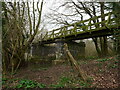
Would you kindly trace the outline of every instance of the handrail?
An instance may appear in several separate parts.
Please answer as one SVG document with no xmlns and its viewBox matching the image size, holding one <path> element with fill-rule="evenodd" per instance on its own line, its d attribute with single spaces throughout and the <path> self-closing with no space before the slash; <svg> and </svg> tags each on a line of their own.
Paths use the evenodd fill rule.
<svg viewBox="0 0 120 90">
<path fill-rule="evenodd" d="M 75 35 L 75 36 L 80 32 L 82 31 L 79 31 L 79 29 L 83 31 L 81 32 L 86 31 L 88 31 L 96 29 L 96 25 L 100 26 L 97 28 L 99 28 L 103 25 L 101 24 L 106 24 L 109 18 L 110 18 L 110 23 L 107 24 L 110 24 L 111 23 L 112 25 L 114 20 L 115 22 L 116 18 L 111 18 L 112 14 L 116 13 L 114 12 L 110 12 L 103 15 L 108 18 L 106 20 L 106 17 L 104 21 L 97 22 L 96 20 L 100 20 L 99 19 L 101 20 L 101 14 L 100 16 L 96 16 L 92 18 L 77 22 L 74 23 L 69 25 L 65 26 L 62 27 L 57 29 L 53 29 L 53 30 L 48 32 L 46 40 L 47 39 L 55 39 L 56 37 L 60 37 L 60 38 L 70 35 Z M 72 28 L 71 29 L 67 29 L 70 27 L 72 26 Z M 77 27 L 77 25 L 82 25 L 79 27 Z M 85 23 L 85 24 L 83 27 L 82 24 L 83 24 Z M 94 22 L 95 20 L 96 22 L 95 24 Z"/>
</svg>

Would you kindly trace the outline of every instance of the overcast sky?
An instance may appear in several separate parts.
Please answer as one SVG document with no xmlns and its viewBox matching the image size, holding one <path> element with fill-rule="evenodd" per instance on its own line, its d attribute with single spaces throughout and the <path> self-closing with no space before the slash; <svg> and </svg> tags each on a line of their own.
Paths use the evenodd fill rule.
<svg viewBox="0 0 120 90">
<path fill-rule="evenodd" d="M 51 30 L 54 28 L 57 28 L 57 26 L 52 25 L 49 21 L 49 19 L 44 16 L 48 15 L 50 13 L 55 13 L 50 9 L 55 9 L 63 3 L 67 1 L 72 1 L 70 0 L 44 0 L 44 2 L 42 14 L 42 20 L 44 20 L 44 23 L 42 24 L 46 24 L 46 28 L 44 29 Z M 68 12 L 67 9 L 69 8 L 62 7 L 61 8 L 57 10 L 60 14 L 61 13 L 65 12 L 69 14 L 69 13 L 73 13 L 71 12 L 73 11 L 70 12 L 70 9 Z M 115 1 L 113 2 L 118 1 L 120 1 L 120 0 L 101 0 L 99 1 L 104 1 L 108 2 L 107 1 L 111 2 Z M 84 15 L 84 19 L 88 19 L 89 17 L 90 16 Z M 78 0 L 81 1 L 89 1 L 87 2 L 92 1 L 96 1 L 94 0 Z M 6 1 L 22 1 L 22 0 L 5 0 Z M 28 2 L 33 1 L 33 0 L 32 0 L 23 0 L 23 1 L 30 1 Z M 43 1 L 41 0 L 34 0 L 35 1 L 35 2 L 39 1 Z M 72 0 L 76 2 L 78 1 L 76 0 Z M 80 17 L 76 18 L 78 17 L 73 17 L 77 19 Z M 100 0 L 95 0 L 98 1 Z"/>
<path fill-rule="evenodd" d="M 47 29 L 50 30 L 54 29 L 58 27 L 59 27 L 61 26 L 56 26 L 48 22 L 50 20 L 47 18 L 45 18 L 43 17 L 49 14 L 52 13 L 54 14 L 56 12 L 54 12 L 50 9 L 55 9 L 59 7 L 57 6 L 59 6 L 67 1 L 67 2 L 71 0 L 44 0 L 45 2 L 43 8 L 42 17 L 46 22 L 47 25 L 46 26 Z M 73 13 L 72 8 L 70 11 L 70 8 L 60 7 L 61 8 L 57 9 L 57 12 L 62 13 L 70 14 Z M 84 19 L 88 19 L 89 17 L 90 16 L 84 15 Z M 80 17 L 72 17 L 75 19 L 80 19 Z M 72 0 L 76 2 L 78 1 L 76 0 Z M 69 21 L 68 19 L 67 21 Z"/>
<path fill-rule="evenodd" d="M 50 20 L 48 18 L 44 18 L 44 16 L 48 15 L 49 13 L 53 13 L 52 14 L 56 12 L 54 12 L 50 9 L 55 9 L 62 4 L 66 2 L 71 1 L 71 0 L 44 0 L 45 2 L 43 8 L 43 14 L 42 12 L 43 17 L 42 18 L 47 22 L 44 22 L 48 25 L 46 25 L 46 29 L 51 30 L 56 28 L 59 26 L 55 26 L 48 22 Z M 57 12 L 61 13 L 65 13 L 70 14 L 73 12 L 71 8 L 71 11 L 70 8 L 60 7 L 61 8 L 57 9 Z M 101 1 L 112 2 L 116 2 L 120 1 L 120 0 L 100 0 Z M 90 18 L 88 15 L 84 14 L 83 20 L 84 18 L 84 20 Z M 94 0 L 78 0 L 81 1 L 89 1 L 87 2 L 92 1 L 96 1 Z M 80 16 L 76 17 L 72 17 L 75 19 L 76 19 L 80 20 Z M 73 0 L 75 2 L 77 2 L 77 0 Z M 99 0 L 95 0 L 98 1 L 99 1 Z M 98 16 L 98 13 L 97 14 Z"/>
</svg>

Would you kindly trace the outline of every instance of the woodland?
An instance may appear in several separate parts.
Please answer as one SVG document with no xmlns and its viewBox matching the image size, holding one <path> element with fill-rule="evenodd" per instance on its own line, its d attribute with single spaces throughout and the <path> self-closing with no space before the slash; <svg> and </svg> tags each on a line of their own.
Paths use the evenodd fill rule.
<svg viewBox="0 0 120 90">
<path fill-rule="evenodd" d="M 120 82 L 120 54 L 120 27 L 113 30 L 113 35 L 89 38 L 88 41 L 90 41 L 94 44 L 91 45 L 86 43 L 87 48 L 84 53 L 90 52 L 91 53 L 82 58 L 75 58 L 75 57 L 68 48 L 69 46 L 66 42 L 64 45 L 64 49 L 65 57 L 63 61 L 56 60 L 56 55 L 52 56 L 55 58 L 40 59 L 41 55 L 37 56 L 31 55 L 31 48 L 34 43 L 40 43 L 44 38 L 46 34 L 49 30 L 48 29 L 52 27 L 57 28 L 72 24 L 76 22 L 86 20 L 88 16 L 88 18 L 92 18 L 101 15 L 101 21 L 104 21 L 105 19 L 104 15 L 108 12 L 118 13 L 113 15 L 113 17 L 118 18 L 115 22 L 120 26 L 120 2 L 82 2 L 79 0 L 72 0 L 60 1 L 63 2 L 59 4 L 53 9 L 51 9 L 51 12 L 47 12 L 47 9 L 44 8 L 48 0 L 42 0 L 38 2 L 34 1 L 32 2 L 11 2 L 3 1 L 5 2 L 0 2 L 2 6 L 1 15 L 0 21 L 2 22 L 2 32 L 1 36 L 0 45 L 2 42 L 2 47 L 0 53 L 2 56 L 2 64 L 1 69 L 2 75 L 0 76 L 1 80 L 1 86 L 3 90 L 12 89 L 19 89 L 23 90 L 25 88 L 39 89 L 40 88 L 119 88 Z M 99 20 L 93 20 L 93 23 L 99 22 Z M 63 8 L 67 11 L 58 11 Z M 94 48 L 95 55 L 91 52 Z M 110 21 L 108 17 L 107 25 Z M 100 26 L 105 27 L 105 23 Z M 87 39 L 82 39 L 83 42 Z M 100 27 L 96 25 L 96 28 Z M 42 49 L 38 51 L 42 51 Z"/>
</svg>

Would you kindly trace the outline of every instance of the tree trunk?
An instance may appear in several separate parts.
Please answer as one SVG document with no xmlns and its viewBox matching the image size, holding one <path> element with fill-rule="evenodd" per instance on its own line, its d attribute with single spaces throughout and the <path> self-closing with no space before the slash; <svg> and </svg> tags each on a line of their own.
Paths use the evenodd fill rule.
<svg viewBox="0 0 120 90">
<path fill-rule="evenodd" d="M 98 45 L 98 43 L 97 38 L 92 38 L 94 42 L 96 49 L 98 56 L 99 57 L 103 56 L 101 55 L 101 51 Z"/>
<path fill-rule="evenodd" d="M 107 36 L 103 36 L 105 37 L 100 37 L 101 50 L 102 54 L 103 57 L 107 56 L 108 52 L 107 40 Z M 106 20 L 105 19 L 104 12 L 104 2 L 100 2 L 101 12 L 101 17 L 102 15 L 101 20 L 102 21 Z M 101 25 L 103 28 L 105 24 L 103 23 Z"/>
<path fill-rule="evenodd" d="M 103 42 L 104 46 L 103 44 L 104 48 L 104 55 L 107 56 L 108 54 L 108 49 L 107 40 L 107 36 L 105 36 L 104 38 L 103 36 L 104 44 Z"/>
</svg>

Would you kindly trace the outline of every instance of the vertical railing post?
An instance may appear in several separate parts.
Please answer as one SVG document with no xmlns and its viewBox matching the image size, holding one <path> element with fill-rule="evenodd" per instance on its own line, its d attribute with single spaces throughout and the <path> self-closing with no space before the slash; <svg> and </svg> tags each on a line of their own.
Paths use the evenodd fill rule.
<svg viewBox="0 0 120 90">
<path fill-rule="evenodd" d="M 76 31 L 77 27 L 77 26 L 78 25 L 74 24 L 74 29 L 73 27 L 74 31 L 73 29 L 75 36 L 77 35 L 77 29 Z"/>
<path fill-rule="evenodd" d="M 108 18 L 106 23 L 106 27 L 109 28 L 109 24 L 111 23 L 111 13 L 109 13 Z"/>
<path fill-rule="evenodd" d="M 52 34 L 53 38 L 51 39 L 54 39 L 54 31 L 53 29 Z"/>
<path fill-rule="evenodd" d="M 63 28 L 60 29 L 60 35 L 61 33 L 60 38 L 62 38 L 63 34 Z"/>
<path fill-rule="evenodd" d="M 83 21 L 82 26 L 84 26 L 80 28 L 84 31 L 86 30 L 86 29 L 85 25 L 86 26 Z"/>
<path fill-rule="evenodd" d="M 47 40 L 48 38 L 48 32 L 46 32 L 45 35 L 44 34 L 42 38 L 41 36 L 41 40 Z"/>
<path fill-rule="evenodd" d="M 66 35 L 66 31 L 67 33 L 65 26 L 63 30 L 64 36 L 65 38 Z"/>
<path fill-rule="evenodd" d="M 86 29 L 88 30 L 90 28 L 91 31 L 91 25 L 90 27 L 91 23 L 91 18 Z"/>
<path fill-rule="evenodd" d="M 49 38 L 50 39 L 52 35 L 52 33 L 50 33 Z"/>
</svg>

